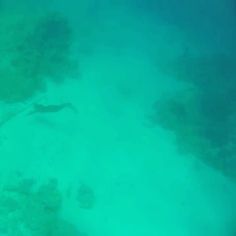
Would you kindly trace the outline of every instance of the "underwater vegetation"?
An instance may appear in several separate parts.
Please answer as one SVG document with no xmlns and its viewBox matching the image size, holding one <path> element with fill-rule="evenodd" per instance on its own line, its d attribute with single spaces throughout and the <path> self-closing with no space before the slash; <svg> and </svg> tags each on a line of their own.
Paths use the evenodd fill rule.
<svg viewBox="0 0 236 236">
<path fill-rule="evenodd" d="M 1 52 L 2 58 L 0 64 L 0 100 L 6 102 L 17 102 L 26 100 L 32 97 L 37 92 L 46 88 L 47 80 L 51 80 L 57 83 L 62 81 L 73 73 L 77 63 L 72 57 L 71 51 L 73 42 L 72 30 L 66 17 L 56 13 L 48 13 L 45 15 L 34 16 L 29 13 L 25 13 L 24 16 L 17 14 L 7 13 L 9 14 L 1 14 L 0 35 Z"/>
<path fill-rule="evenodd" d="M 0 235 L 19 236 L 25 236 L 29 235 L 34 236 L 63 236 L 67 235 L 74 236 L 84 235 L 77 230 L 75 226 L 62 218 L 60 211 L 62 207 L 62 195 L 59 190 L 57 180 L 51 179 L 47 182 L 43 184 L 39 184 L 33 179 L 24 178 L 18 174 L 2 186 L 0 194 Z"/>
<path fill-rule="evenodd" d="M 191 153 L 212 167 L 220 171 L 225 175 L 229 176 L 236 180 L 236 87 L 236 61 L 234 56 L 224 55 L 207 55 L 193 56 L 191 55 L 180 58 L 172 63 L 167 73 L 178 79 L 187 83 L 190 88 L 175 94 L 166 99 L 162 99 L 156 102 L 153 109 L 152 122 L 160 125 L 174 132 L 180 149 Z"/>
</svg>

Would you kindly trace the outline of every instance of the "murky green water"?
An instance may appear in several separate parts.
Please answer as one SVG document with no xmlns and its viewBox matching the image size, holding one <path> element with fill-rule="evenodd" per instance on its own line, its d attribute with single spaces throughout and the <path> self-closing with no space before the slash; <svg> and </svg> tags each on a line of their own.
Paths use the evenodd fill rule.
<svg viewBox="0 0 236 236">
<path fill-rule="evenodd" d="M 128 236 L 132 235 L 169 236 L 234 236 L 236 232 L 235 226 L 236 192 L 236 108 L 235 3 L 230 1 L 168 1 L 116 1 L 96 0 L 64 1 L 2 0 L 0 4 L 0 50 L 1 54 L 0 69 L 0 235 L 9 236 Z"/>
</svg>

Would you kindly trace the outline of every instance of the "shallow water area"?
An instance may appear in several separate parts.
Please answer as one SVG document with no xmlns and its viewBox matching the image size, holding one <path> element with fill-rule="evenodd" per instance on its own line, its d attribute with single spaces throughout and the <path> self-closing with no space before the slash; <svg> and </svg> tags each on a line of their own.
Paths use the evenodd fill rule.
<svg viewBox="0 0 236 236">
<path fill-rule="evenodd" d="M 210 45 L 203 40 L 205 32 L 201 27 L 201 21 L 196 32 L 188 29 L 181 19 L 174 24 L 168 12 L 175 11 L 169 7 L 158 17 L 152 1 L 147 1 L 145 7 L 141 3 L 129 1 L 80 1 L 76 2 L 60 0 L 48 2 L 42 1 L 37 7 L 39 18 L 43 15 L 43 27 L 36 31 L 47 43 L 32 38 L 21 34 L 13 27 L 11 33 L 17 34 L 16 43 L 32 43 L 29 51 L 3 47 L 5 53 L 11 51 L 10 57 L 25 58 L 33 58 L 32 62 L 23 66 L 13 67 L 21 76 L 30 74 L 32 78 L 42 79 L 44 85 L 28 87 L 30 82 L 18 87 L 17 94 L 22 94 L 22 88 L 34 88 L 33 93 L 25 93 L 18 102 L 19 96 L 10 96 L 5 91 L 1 101 L 0 130 L 0 235 L 17 236 L 65 235 L 72 236 L 84 235 L 91 236 L 101 235 L 118 236 L 135 235 L 166 236 L 170 235 L 193 236 L 232 236 L 236 233 L 235 224 L 236 195 L 235 180 L 225 174 L 223 167 L 217 168 L 202 157 L 203 153 L 215 153 L 210 140 L 205 141 L 205 136 L 200 136 L 191 123 L 195 119 L 205 118 L 204 125 L 213 120 L 204 116 L 194 117 L 180 109 L 161 114 L 161 110 L 153 111 L 168 99 L 176 98 L 188 105 L 194 110 L 201 100 L 198 92 L 199 86 L 184 78 L 188 72 L 182 64 L 190 53 L 194 59 L 196 55 L 213 55 L 219 51 L 218 44 Z M 3 4 L 2 12 L 23 12 L 29 8 L 34 9 L 34 0 L 25 0 L 20 4 L 12 0 Z M 54 23 L 58 28 L 54 33 L 61 36 L 67 34 L 70 28 L 72 37 L 55 38 L 45 30 L 49 18 L 51 28 Z M 229 45 L 227 36 L 233 32 L 229 25 L 225 37 L 221 38 L 227 52 Z M 7 63 L 0 63 L 0 72 L 8 70 L 11 59 L 7 58 Z M 9 45 L 17 44 L 6 37 L 0 36 L 0 43 L 9 41 Z M 52 50 L 46 49 L 52 42 L 46 38 L 51 36 L 55 44 Z M 204 10 L 218 14 L 217 10 L 207 8 L 210 3 L 203 6 Z M 33 20 L 31 25 L 23 32 L 27 35 L 35 26 Z M 2 13 L 7 25 L 14 20 Z M 189 13 L 176 9 L 176 16 Z M 234 124 L 235 115 L 232 111 L 232 119 L 226 124 Z M 165 4 L 159 0 L 157 5 L 165 8 Z M 45 109 L 37 109 L 35 104 L 41 104 Z M 192 103 L 192 94 L 196 95 L 196 103 Z M 42 24 L 40 20 L 34 18 L 37 26 Z M 161 122 L 158 117 L 164 117 L 166 122 Z M 230 17 L 226 16 L 222 23 L 227 22 Z M 230 9 L 227 1 L 224 10 Z M 6 98 L 12 98 L 13 102 L 5 101 Z M 234 139 L 230 151 L 234 150 Z M 0 79 L 0 85 L 6 82 Z M 219 35 L 223 29 L 219 27 Z M 183 126 L 184 117 L 187 122 Z M 206 73 L 212 73 L 213 68 Z"/>
</svg>

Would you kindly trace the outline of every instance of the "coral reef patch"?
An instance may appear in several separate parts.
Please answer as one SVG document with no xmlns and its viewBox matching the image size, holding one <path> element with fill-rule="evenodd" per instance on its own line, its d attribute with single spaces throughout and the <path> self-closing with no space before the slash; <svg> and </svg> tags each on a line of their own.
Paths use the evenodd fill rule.
<svg viewBox="0 0 236 236">
<path fill-rule="evenodd" d="M 72 58 L 71 50 L 73 43 L 73 31 L 66 17 L 56 13 L 48 13 L 44 15 L 40 14 L 33 15 L 28 12 L 21 14 L 15 14 L 9 12 L 6 14 L 1 14 L 0 34 L 1 34 L 0 42 L 2 59 L 0 63 L 0 101 L 11 102 L 17 102 L 29 99 L 37 92 L 45 89 L 47 80 L 51 80 L 58 83 L 69 77 L 76 69 L 77 65 L 77 61 Z"/>
<path fill-rule="evenodd" d="M 92 209 L 94 206 L 96 201 L 95 196 L 95 194 L 92 188 L 89 186 L 85 184 L 81 184 L 78 189 L 76 199 L 78 203 L 80 208 L 85 209 Z"/>
<path fill-rule="evenodd" d="M 2 185 L 0 196 L 0 234 L 10 236 L 63 236 L 67 235 L 74 236 L 78 236 L 82 235 L 74 225 L 62 218 L 61 214 L 62 202 L 62 195 L 59 190 L 57 180 L 52 179 L 45 183 L 40 185 L 33 179 L 24 178 L 18 174 Z"/>
<path fill-rule="evenodd" d="M 183 90 L 173 95 L 166 99 L 161 99 L 155 103 L 151 119 L 153 123 L 160 125 L 165 128 L 171 130 L 175 133 L 177 139 L 178 145 L 181 149 L 191 153 L 202 160 L 210 166 L 220 171 L 225 175 L 229 176 L 236 180 L 236 94 L 236 58 L 232 55 L 221 55 L 201 56 L 187 56 L 175 61 L 169 68 L 168 74 L 184 82 L 192 89 Z"/>
</svg>

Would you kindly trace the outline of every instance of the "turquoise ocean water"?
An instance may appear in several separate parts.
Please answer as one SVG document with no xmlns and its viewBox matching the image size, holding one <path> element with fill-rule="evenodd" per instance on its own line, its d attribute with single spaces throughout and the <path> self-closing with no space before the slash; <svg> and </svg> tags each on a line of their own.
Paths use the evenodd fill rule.
<svg viewBox="0 0 236 236">
<path fill-rule="evenodd" d="M 0 225 L 0 236 L 144 236 L 236 236 L 236 54 L 235 39 L 236 5 L 233 0 L 198 1 L 156 0 L 50 0 L 1 0 L 0 5 Z"/>
</svg>

